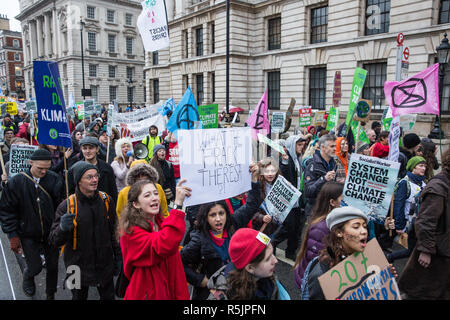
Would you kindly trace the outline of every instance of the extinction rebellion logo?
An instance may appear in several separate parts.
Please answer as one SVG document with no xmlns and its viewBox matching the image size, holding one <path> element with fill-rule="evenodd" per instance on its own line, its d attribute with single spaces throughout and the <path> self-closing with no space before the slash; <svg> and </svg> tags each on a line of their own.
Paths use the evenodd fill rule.
<svg viewBox="0 0 450 320">
<path fill-rule="evenodd" d="M 52 128 L 52 129 L 49 130 L 49 134 L 50 138 L 55 139 L 59 138 L 58 137 L 58 132 L 57 130 Z"/>
</svg>

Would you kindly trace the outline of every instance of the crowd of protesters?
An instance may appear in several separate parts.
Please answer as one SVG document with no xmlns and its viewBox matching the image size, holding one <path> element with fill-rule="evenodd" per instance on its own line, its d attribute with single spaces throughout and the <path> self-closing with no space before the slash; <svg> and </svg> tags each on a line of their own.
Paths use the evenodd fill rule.
<svg viewBox="0 0 450 320">
<path fill-rule="evenodd" d="M 449 204 L 450 180 L 450 150 L 444 152 L 439 162 L 436 156 L 438 148 L 431 140 L 411 133 L 402 136 L 399 159 L 400 169 L 393 197 L 393 218 L 387 217 L 383 224 L 369 226 L 370 222 L 364 210 L 346 205 L 343 201 L 343 190 L 351 154 L 355 152 L 386 159 L 389 153 L 389 132 L 381 130 L 381 124 L 375 120 L 366 132 L 370 144 L 361 149 L 356 146 L 352 135 L 339 128 L 336 132 L 326 132 L 326 122 L 320 127 L 309 126 L 304 134 L 286 134 L 276 141 L 285 149 L 285 155 L 259 160 L 248 168 L 252 178 L 252 186 L 250 192 L 228 199 L 185 208 L 183 202 L 193 192 L 180 174 L 177 139 L 167 129 L 160 133 L 155 125 L 150 127 L 148 136 L 141 141 L 149 149 L 145 159 L 137 159 L 133 152 L 133 141 L 121 137 L 115 128 L 111 137 L 106 136 L 107 114 L 104 109 L 101 114 L 80 121 L 69 119 L 73 148 L 65 150 L 54 146 L 37 144 L 36 135 L 30 134 L 30 121 L 38 122 L 21 111 L 14 118 L 7 113 L 2 120 L 4 138 L 1 149 L 6 169 L 12 144 L 31 144 L 40 146 L 31 156 L 30 169 L 9 178 L 7 169 L 1 175 L 0 221 L 3 232 L 8 235 L 11 250 L 25 257 L 22 287 L 26 295 L 33 296 L 36 291 L 35 276 L 41 272 L 45 260 L 47 300 L 55 299 L 58 280 L 58 256 L 62 254 L 66 269 L 76 264 L 81 270 L 81 287 L 71 288 L 73 300 L 87 300 L 89 287 L 96 287 L 102 300 L 116 299 L 117 292 L 125 277 L 130 281 L 122 297 L 127 300 L 184 299 L 202 300 L 209 299 L 260 299 L 264 300 L 287 299 L 285 290 L 275 272 L 277 247 L 287 239 L 285 258 L 295 261 L 293 281 L 303 299 L 325 299 L 317 278 L 354 253 L 363 251 L 369 239 L 376 237 L 390 262 L 403 258 L 409 258 L 405 268 L 397 277 L 402 298 L 417 299 L 450 299 L 450 208 Z M 281 225 L 273 221 L 264 200 L 279 175 L 303 193 Z M 407 234 L 408 249 L 393 251 L 393 242 Z M 65 168 L 67 168 L 67 193 L 65 183 Z"/>
</svg>

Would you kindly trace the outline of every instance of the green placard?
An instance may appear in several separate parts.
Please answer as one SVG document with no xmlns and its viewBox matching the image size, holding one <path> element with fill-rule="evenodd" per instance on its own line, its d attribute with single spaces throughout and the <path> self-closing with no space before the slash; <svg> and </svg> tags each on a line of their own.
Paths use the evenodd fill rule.
<svg viewBox="0 0 450 320">
<path fill-rule="evenodd" d="M 308 127 L 310 124 L 311 126 L 312 116 L 311 118 L 312 111 L 311 107 L 304 107 L 299 109 L 299 127 Z"/>
<path fill-rule="evenodd" d="M 357 104 L 359 100 L 365 81 L 367 73 L 367 70 L 365 70 L 361 68 L 356 68 L 355 71 L 353 80 L 352 91 L 351 93 L 349 107 L 346 119 L 346 123 L 347 127 L 351 123 L 355 110 Z"/>
<path fill-rule="evenodd" d="M 198 110 L 201 122 L 202 122 L 203 129 L 214 128 L 218 128 L 218 104 L 209 104 L 211 105 L 206 105 L 198 106 Z"/>
<path fill-rule="evenodd" d="M 332 107 L 331 106 L 328 114 L 327 125 L 326 130 L 329 131 L 333 130 L 337 127 L 339 118 L 339 112 L 338 108 Z"/>
</svg>

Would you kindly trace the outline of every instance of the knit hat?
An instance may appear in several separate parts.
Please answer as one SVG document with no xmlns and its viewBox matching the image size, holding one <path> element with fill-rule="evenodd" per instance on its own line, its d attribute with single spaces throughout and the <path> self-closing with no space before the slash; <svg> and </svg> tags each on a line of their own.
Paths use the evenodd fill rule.
<svg viewBox="0 0 450 320">
<path fill-rule="evenodd" d="M 359 209 L 354 207 L 348 206 L 343 206 L 345 207 L 341 207 L 333 209 L 328 215 L 326 219 L 326 224 L 330 231 L 335 225 L 354 219 L 359 218 L 363 218 L 367 223 L 368 219 L 366 215 L 366 214 Z"/>
<path fill-rule="evenodd" d="M 406 167 L 407 171 L 413 172 L 411 171 L 420 163 L 426 163 L 426 161 L 423 157 L 419 156 L 413 156 L 408 162 Z"/>
<path fill-rule="evenodd" d="M 7 126 L 4 130 L 4 134 L 11 131 L 12 132 L 14 133 L 14 130 L 12 128 L 8 127 Z"/>
<path fill-rule="evenodd" d="M 71 169 L 73 174 L 75 185 L 78 186 L 78 182 L 80 181 L 82 177 L 85 172 L 91 169 L 95 169 L 98 173 L 98 169 L 96 166 L 85 161 L 80 161 L 76 163 L 71 167 Z"/>
<path fill-rule="evenodd" d="M 414 133 L 407 133 L 403 138 L 403 144 L 405 148 L 410 149 L 414 148 L 415 147 L 421 143 L 421 141 L 418 135 Z"/>
<path fill-rule="evenodd" d="M 371 127 L 371 129 L 374 129 L 378 127 L 381 127 L 381 123 L 377 121 L 373 121 L 375 122 L 372 122 Z"/>
<path fill-rule="evenodd" d="M 270 238 L 266 235 L 253 229 L 247 228 L 242 228 L 237 230 L 231 238 L 229 245 L 229 255 L 233 264 L 234 264 L 237 269 L 243 269 L 247 265 L 253 261 L 264 249 L 270 242 Z"/>
<path fill-rule="evenodd" d="M 79 144 L 80 146 L 85 145 L 92 145 L 96 147 L 97 147 L 99 146 L 99 142 L 97 138 L 91 136 L 87 136 L 83 138 L 79 141 Z"/>
<path fill-rule="evenodd" d="M 34 151 L 30 158 L 30 160 L 37 161 L 43 160 L 44 161 L 52 160 L 51 154 L 48 150 L 44 149 L 36 149 L 38 150 Z"/>
<path fill-rule="evenodd" d="M 158 151 L 162 149 L 166 150 L 165 149 L 165 148 L 162 144 L 158 144 L 154 146 L 153 151 L 153 156 L 155 156 Z"/>
</svg>

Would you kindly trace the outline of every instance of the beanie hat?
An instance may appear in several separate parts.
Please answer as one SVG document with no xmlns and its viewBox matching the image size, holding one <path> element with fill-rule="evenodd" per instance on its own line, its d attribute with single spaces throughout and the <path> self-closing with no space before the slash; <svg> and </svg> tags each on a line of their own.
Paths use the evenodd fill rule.
<svg viewBox="0 0 450 320">
<path fill-rule="evenodd" d="M 374 129 L 378 127 L 381 127 L 381 123 L 377 121 L 374 121 L 371 125 L 371 129 Z"/>
<path fill-rule="evenodd" d="M 11 131 L 12 132 L 14 133 L 14 130 L 12 128 L 8 127 L 7 126 L 4 130 L 4 134 Z"/>
<path fill-rule="evenodd" d="M 48 150 L 44 149 L 36 149 L 38 150 L 34 151 L 30 158 L 30 160 L 38 161 L 41 160 L 52 160 L 51 154 Z"/>
<path fill-rule="evenodd" d="M 79 141 L 79 144 L 80 146 L 88 144 L 88 145 L 92 145 L 98 147 L 99 145 L 98 139 L 94 137 L 90 136 L 87 136 L 83 138 Z"/>
<path fill-rule="evenodd" d="M 146 160 L 144 159 L 141 159 L 133 161 L 130 165 L 130 169 L 134 167 L 135 165 L 140 164 L 148 164 Z"/>
<path fill-rule="evenodd" d="M 253 261 L 264 249 L 270 242 L 270 238 L 266 235 L 253 229 L 247 228 L 242 228 L 237 230 L 231 238 L 229 245 L 229 255 L 233 264 L 234 264 L 237 269 L 243 269 L 247 265 Z"/>
<path fill-rule="evenodd" d="M 162 149 L 166 150 L 165 149 L 165 147 L 161 144 L 157 144 L 159 145 L 155 145 L 153 149 L 153 156 L 155 156 L 158 151 Z"/>
<path fill-rule="evenodd" d="M 426 163 L 426 161 L 423 157 L 419 156 L 413 156 L 408 162 L 406 167 L 407 171 L 413 172 L 411 171 L 420 163 Z"/>
<path fill-rule="evenodd" d="M 368 219 L 365 213 L 364 213 L 359 209 L 354 207 L 348 206 L 343 206 L 345 207 L 341 207 L 333 209 L 328 215 L 326 219 L 326 224 L 330 231 L 335 225 L 354 219 L 359 218 L 363 218 L 367 223 Z"/>
<path fill-rule="evenodd" d="M 85 161 L 79 161 L 72 166 L 71 169 L 73 173 L 74 181 L 76 186 L 78 186 L 78 182 L 80 181 L 82 177 L 85 172 L 91 169 L 95 169 L 98 173 L 98 169 L 96 166 L 89 163 Z"/>
<path fill-rule="evenodd" d="M 405 148 L 410 149 L 414 148 L 415 147 L 421 143 L 421 141 L 418 135 L 414 133 L 407 133 L 403 138 L 403 144 Z"/>
</svg>

